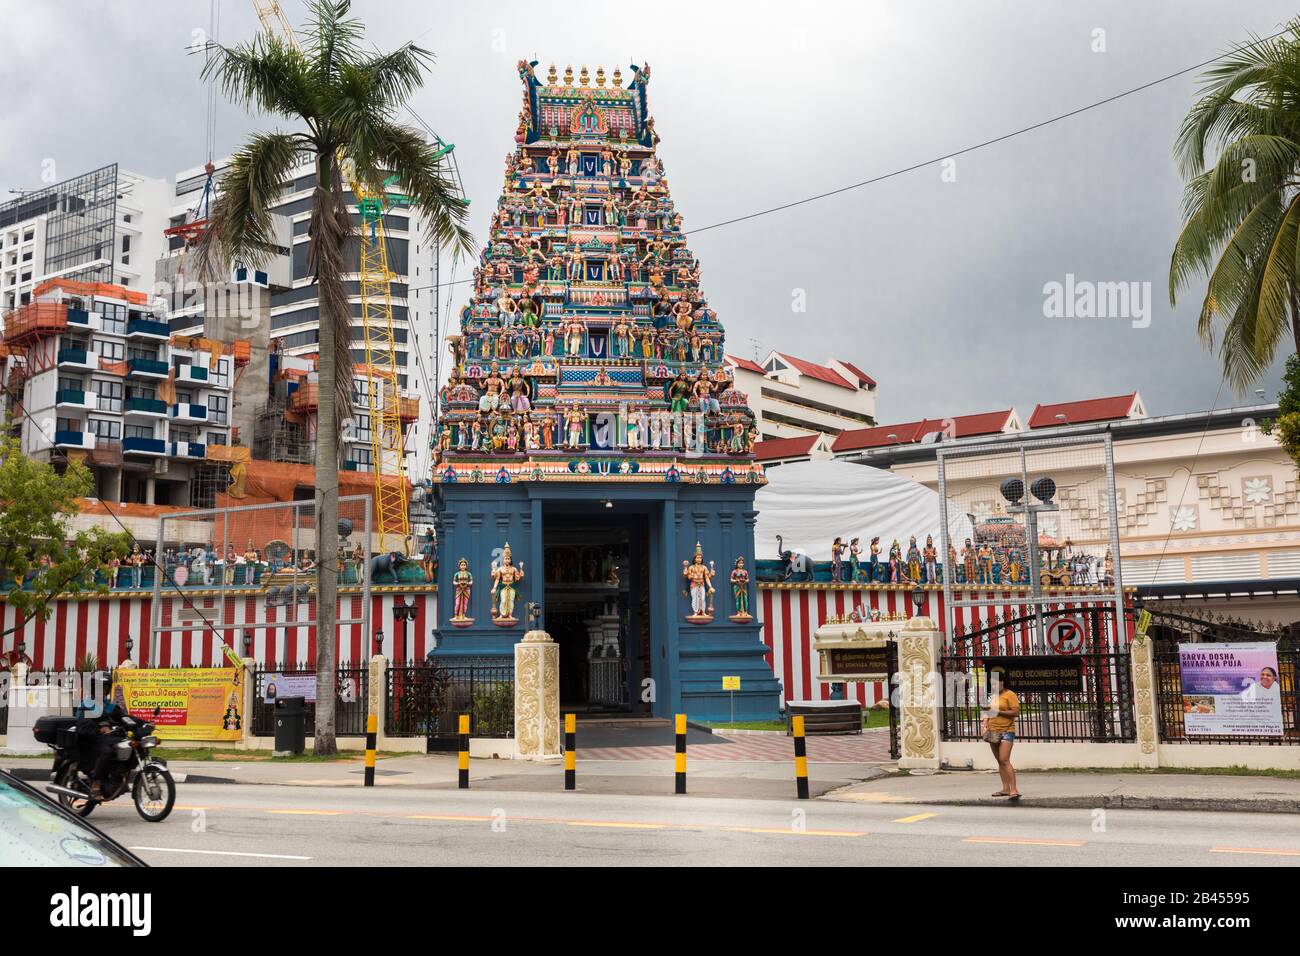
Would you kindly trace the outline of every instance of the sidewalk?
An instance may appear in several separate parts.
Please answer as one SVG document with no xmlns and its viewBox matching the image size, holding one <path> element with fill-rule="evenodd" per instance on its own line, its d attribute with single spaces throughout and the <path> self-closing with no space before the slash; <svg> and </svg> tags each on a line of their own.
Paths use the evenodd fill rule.
<svg viewBox="0 0 1300 956">
<path fill-rule="evenodd" d="M 1010 811 L 1018 807 L 1138 809 L 1293 813 L 1300 812 L 1300 779 L 1261 776 L 1124 772 L 1073 772 L 1031 771 L 1018 773 L 1018 786 L 1023 795 L 1016 805 L 990 795 L 1000 787 L 996 772 L 945 772 L 926 775 L 897 773 L 828 793 L 827 799 L 852 802 L 982 806 L 1005 805 Z"/>
</svg>

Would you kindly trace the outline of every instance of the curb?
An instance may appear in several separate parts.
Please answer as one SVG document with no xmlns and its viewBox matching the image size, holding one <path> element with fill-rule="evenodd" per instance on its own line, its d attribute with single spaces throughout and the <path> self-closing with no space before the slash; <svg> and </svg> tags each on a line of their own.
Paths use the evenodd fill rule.
<svg viewBox="0 0 1300 956">
<path fill-rule="evenodd" d="M 50 771 L 46 768 L 9 768 L 8 772 L 18 779 L 28 782 L 50 783 Z M 182 772 L 173 772 L 172 777 L 177 784 L 186 783 L 197 784 L 236 783 L 237 781 L 231 778 L 210 777 Z"/>
<path fill-rule="evenodd" d="M 919 795 L 881 801 L 890 803 L 935 806 L 957 806 L 1068 809 L 1122 809 L 1213 812 L 1300 813 L 1300 801 L 1288 799 L 1254 798 L 1227 798 L 1165 797 L 1111 794 L 1089 796 L 1025 797 L 1013 805 L 1005 800 L 984 798 L 926 799 Z M 849 798 L 839 797 L 846 802 L 855 802 Z M 834 799 L 835 794 L 827 794 Z"/>
</svg>

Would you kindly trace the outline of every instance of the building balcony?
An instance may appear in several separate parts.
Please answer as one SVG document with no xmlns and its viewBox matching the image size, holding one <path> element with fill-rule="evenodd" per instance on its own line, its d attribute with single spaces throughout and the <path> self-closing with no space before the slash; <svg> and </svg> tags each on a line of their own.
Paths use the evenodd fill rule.
<svg viewBox="0 0 1300 956">
<path fill-rule="evenodd" d="M 126 334 L 128 338 L 141 338 L 157 340 L 168 340 L 171 336 L 169 323 L 146 319 L 130 319 L 127 324 L 127 330 Z"/>
<path fill-rule="evenodd" d="M 129 415 L 156 417 L 166 417 L 168 413 L 168 404 L 160 399 L 140 397 L 127 398 L 124 404 L 124 414 Z"/>
<path fill-rule="evenodd" d="M 208 422 L 208 408 L 204 405 L 189 403 L 179 403 L 170 406 L 169 415 L 172 420 L 180 422 Z"/>
<path fill-rule="evenodd" d="M 84 349 L 72 348 L 60 348 L 57 354 L 57 365 L 61 368 L 72 368 L 88 370 L 98 367 L 98 357 Z"/>
<path fill-rule="evenodd" d="M 158 360 L 133 358 L 127 361 L 127 373 L 129 377 L 156 379 L 166 379 L 170 371 L 167 363 Z"/>
<path fill-rule="evenodd" d="M 170 442 L 169 453 L 171 457 L 190 459 L 204 459 L 206 455 L 206 446 L 201 443 L 186 441 Z"/>
<path fill-rule="evenodd" d="M 95 435 L 89 432 L 60 430 L 55 432 L 54 444 L 57 448 L 91 450 L 95 447 Z"/>
<path fill-rule="evenodd" d="M 306 382 L 301 385 L 289 396 L 289 407 L 295 411 L 314 411 L 318 408 L 319 396 L 319 387 L 317 382 Z"/>
<path fill-rule="evenodd" d="M 67 308 L 67 321 L 69 325 L 79 326 L 88 329 L 90 326 L 90 315 L 88 311 L 81 309 Z"/>
<path fill-rule="evenodd" d="M 176 367 L 176 382 L 181 383 L 211 385 L 208 367 L 198 364 L 184 364 Z"/>
<path fill-rule="evenodd" d="M 83 390 L 69 389 L 61 389 L 56 392 L 56 407 L 94 410 L 97 406 L 97 395 Z"/>
<path fill-rule="evenodd" d="M 122 450 L 124 455 L 133 455 L 159 457 L 167 454 L 167 443 L 160 439 L 136 437 L 127 437 L 122 440 Z"/>
</svg>

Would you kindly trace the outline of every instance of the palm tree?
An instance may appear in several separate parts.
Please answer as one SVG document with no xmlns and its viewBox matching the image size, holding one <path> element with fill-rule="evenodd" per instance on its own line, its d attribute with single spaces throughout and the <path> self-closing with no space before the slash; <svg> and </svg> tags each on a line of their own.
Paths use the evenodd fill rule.
<svg viewBox="0 0 1300 956">
<path fill-rule="evenodd" d="M 1197 330 L 1206 348 L 1213 348 L 1217 332 L 1224 380 L 1242 392 L 1268 369 L 1289 330 L 1292 346 L 1300 352 L 1300 264 L 1296 263 L 1300 222 L 1300 20 L 1293 20 L 1281 34 L 1267 38 L 1252 37 L 1250 43 L 1226 55 L 1204 74 L 1201 96 L 1182 121 L 1174 152 L 1184 179 L 1183 227 L 1173 250 L 1169 280 L 1170 300 L 1200 272 L 1209 276 Z"/>
<path fill-rule="evenodd" d="M 271 211 L 298 167 L 310 163 L 316 172 L 309 230 L 309 264 L 319 297 L 319 405 L 315 464 L 318 574 L 317 605 L 317 691 L 315 753 L 334 754 L 335 657 L 337 617 L 339 423 L 350 407 L 352 382 L 351 309 L 341 276 L 358 270 L 356 247 L 348 251 L 348 239 L 355 233 L 342 180 L 341 162 L 368 193 L 382 194 L 389 179 L 424 216 L 427 240 L 456 253 L 472 250 L 472 239 L 464 224 L 468 207 L 442 169 L 437 147 L 395 119 L 397 112 L 422 84 L 433 55 L 410 43 L 388 53 L 362 51 L 364 28 L 358 20 L 347 18 L 349 3 L 312 0 L 301 47 L 276 37 L 261 35 L 249 43 L 228 47 L 213 43 L 203 77 L 217 82 L 231 102 L 291 121 L 297 130 L 255 134 L 234 153 L 214 202 L 202 257 L 209 262 L 245 261 L 258 266 L 274 253 Z"/>
</svg>

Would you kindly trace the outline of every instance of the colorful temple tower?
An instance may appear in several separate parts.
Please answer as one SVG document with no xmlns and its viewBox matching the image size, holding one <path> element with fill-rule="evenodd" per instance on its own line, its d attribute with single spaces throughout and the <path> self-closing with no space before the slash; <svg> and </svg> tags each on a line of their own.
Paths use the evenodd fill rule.
<svg viewBox="0 0 1300 956">
<path fill-rule="evenodd" d="M 433 481 L 439 500 L 441 622 L 437 656 L 506 656 L 530 626 L 545 627 L 561 645 L 562 701 L 569 704 L 702 719 L 776 717 L 780 697 L 754 615 L 754 495 L 765 479 L 754 459 L 755 419 L 723 360 L 723 328 L 700 290 L 700 266 L 690 251 L 655 148 L 659 138 L 647 109 L 648 67 L 636 67 L 626 88 L 620 71 L 572 74 L 538 80 L 533 63 L 519 62 L 524 100 L 500 198 L 457 334 L 448 338 L 454 368 L 440 396 Z M 740 677 L 740 690 L 723 690 L 723 676 Z"/>
</svg>

